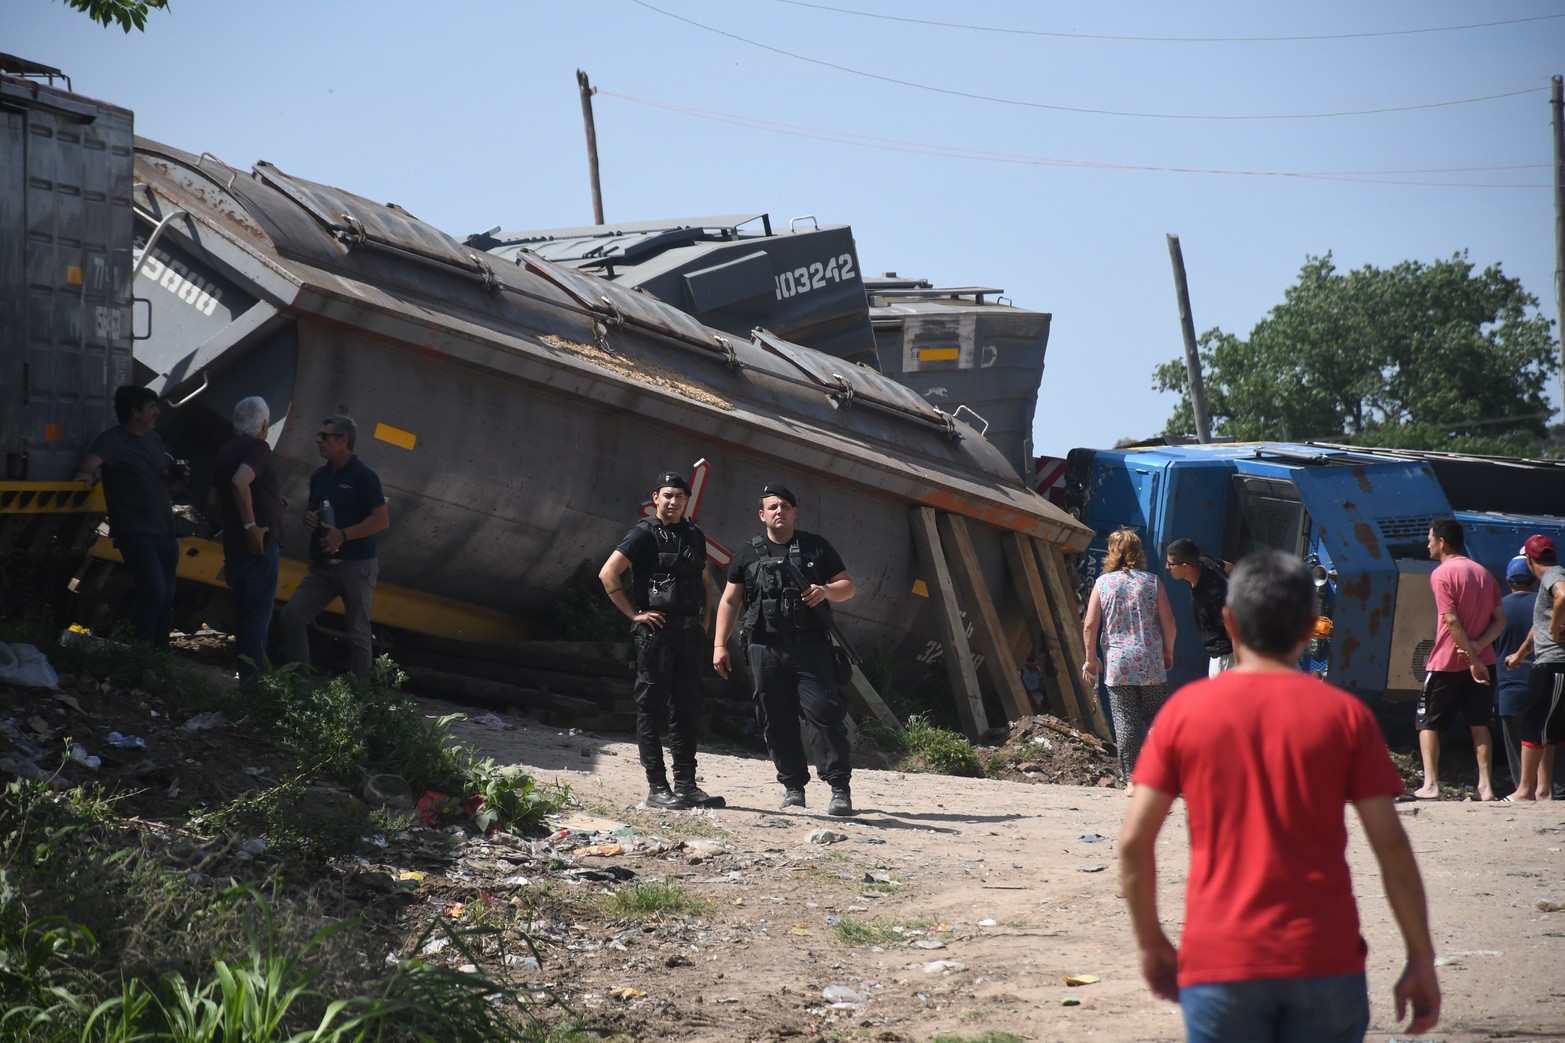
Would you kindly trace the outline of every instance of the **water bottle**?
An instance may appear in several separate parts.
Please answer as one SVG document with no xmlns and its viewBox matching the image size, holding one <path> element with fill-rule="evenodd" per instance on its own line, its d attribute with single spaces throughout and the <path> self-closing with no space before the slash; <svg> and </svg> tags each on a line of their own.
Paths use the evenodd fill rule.
<svg viewBox="0 0 1565 1043">
<path fill-rule="evenodd" d="M 318 534 L 317 538 L 321 543 L 321 548 L 324 561 L 328 564 L 337 564 L 341 562 L 341 558 L 331 556 L 330 552 L 326 551 L 324 544 L 324 536 L 325 530 L 337 527 L 334 508 L 329 500 L 323 499 L 317 511 Z"/>
</svg>

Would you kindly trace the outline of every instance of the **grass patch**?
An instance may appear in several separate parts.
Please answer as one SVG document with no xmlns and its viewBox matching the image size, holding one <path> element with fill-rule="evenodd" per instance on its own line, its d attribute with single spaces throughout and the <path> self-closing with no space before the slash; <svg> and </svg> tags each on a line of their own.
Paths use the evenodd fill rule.
<svg viewBox="0 0 1565 1043">
<path fill-rule="evenodd" d="M 999 1030 L 989 1030 L 978 1036 L 943 1034 L 932 1039 L 929 1043 L 1028 1043 L 1026 1038 L 1007 1031 Z"/>
<path fill-rule="evenodd" d="M 925 930 L 935 922 L 931 919 L 925 918 L 907 921 L 900 921 L 877 918 L 862 920 L 844 917 L 833 926 L 833 932 L 839 941 L 849 945 L 878 945 L 895 944 L 913 939 L 916 933 Z"/>
<path fill-rule="evenodd" d="M 879 748 L 895 758 L 891 768 L 901 771 L 933 773 L 969 777 L 982 777 L 985 773 L 970 742 L 961 734 L 931 723 L 927 713 L 908 717 L 905 728 L 899 733 L 872 724 L 865 727 L 863 734 Z"/>
<path fill-rule="evenodd" d="M 605 913 L 621 918 L 636 920 L 662 915 L 700 915 L 709 905 L 703 900 L 690 896 L 682 886 L 666 880 L 660 882 L 638 883 L 631 888 L 612 893 L 603 899 L 602 908 Z"/>
</svg>

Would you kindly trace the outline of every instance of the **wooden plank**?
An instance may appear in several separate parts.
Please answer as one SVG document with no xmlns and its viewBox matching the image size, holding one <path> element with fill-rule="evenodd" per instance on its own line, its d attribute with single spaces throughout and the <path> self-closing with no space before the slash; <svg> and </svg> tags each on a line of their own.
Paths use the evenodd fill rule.
<svg viewBox="0 0 1565 1043">
<path fill-rule="evenodd" d="M 959 515 L 943 513 L 938 516 L 938 525 L 951 567 L 951 575 L 974 623 L 974 635 L 984 658 L 984 669 L 1010 719 L 1019 719 L 1033 714 L 1030 699 L 1021 683 L 1019 669 L 1008 647 L 994 602 L 982 575 L 965 518 Z"/>
<path fill-rule="evenodd" d="M 951 578 L 943 551 L 934 508 L 913 507 L 909 514 L 915 545 L 925 571 L 924 580 L 940 610 L 937 614 L 942 626 L 942 640 L 958 718 L 968 738 L 977 741 L 989 728 L 982 702 L 982 696 Z"/>
<path fill-rule="evenodd" d="M 1050 712 L 1060 718 L 1081 724 L 1083 720 L 1071 677 L 1072 665 L 1061 642 L 1039 570 L 1037 559 L 1026 536 L 1015 532 L 1006 532 L 1002 538 L 1012 578 L 1025 609 L 1024 615 L 1036 647 L 1042 649 L 1053 669 L 1052 685 L 1045 686 L 1050 699 Z"/>
<path fill-rule="evenodd" d="M 1077 600 L 1066 579 L 1066 567 L 1056 547 L 1035 539 L 1033 543 L 1040 564 L 1044 585 L 1062 642 L 1072 666 L 1077 667 L 1068 672 L 1069 681 L 1075 688 L 1084 719 L 1077 723 L 1107 741 L 1112 741 L 1112 731 L 1102 709 L 1096 688 L 1085 683 L 1080 677 L 1079 665 L 1085 662 L 1085 647 L 1082 639 L 1080 614 Z"/>
<path fill-rule="evenodd" d="M 848 703 L 853 712 L 862 715 L 871 715 L 895 733 L 900 734 L 904 727 L 883 700 L 858 665 L 852 667 L 852 678 L 844 687 L 848 693 Z"/>
</svg>

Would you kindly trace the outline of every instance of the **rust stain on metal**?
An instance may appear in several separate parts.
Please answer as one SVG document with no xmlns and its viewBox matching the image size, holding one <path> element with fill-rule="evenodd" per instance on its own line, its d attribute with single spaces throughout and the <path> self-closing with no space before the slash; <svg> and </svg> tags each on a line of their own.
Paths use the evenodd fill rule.
<svg viewBox="0 0 1565 1043">
<path fill-rule="evenodd" d="M 1355 635 L 1349 634 L 1342 638 L 1338 645 L 1340 656 L 1337 667 L 1340 672 L 1346 672 L 1351 664 L 1353 655 L 1358 649 L 1360 642 Z"/>
<path fill-rule="evenodd" d="M 1362 491 L 1367 492 L 1372 491 L 1372 485 L 1367 470 L 1362 466 L 1353 466 L 1352 473 Z"/>
<path fill-rule="evenodd" d="M 1371 581 L 1367 574 L 1359 573 L 1354 580 L 1347 580 L 1339 581 L 1338 592 L 1339 597 L 1352 599 L 1367 607 L 1372 591 Z"/>
<path fill-rule="evenodd" d="M 1377 535 L 1373 526 L 1365 522 L 1359 522 L 1354 525 L 1354 537 L 1366 550 L 1371 558 L 1378 560 L 1382 557 Z"/>
</svg>

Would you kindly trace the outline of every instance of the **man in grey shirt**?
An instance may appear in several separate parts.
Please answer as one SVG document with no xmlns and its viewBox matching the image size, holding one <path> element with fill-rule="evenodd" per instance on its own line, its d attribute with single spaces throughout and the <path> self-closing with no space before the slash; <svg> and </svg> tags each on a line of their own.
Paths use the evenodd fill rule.
<svg viewBox="0 0 1565 1043">
<path fill-rule="evenodd" d="M 1549 799 L 1552 790 L 1554 748 L 1565 739 L 1565 708 L 1560 707 L 1565 689 L 1565 568 L 1559 566 L 1555 544 L 1547 535 L 1533 535 L 1526 540 L 1523 549 L 1529 568 L 1539 581 L 1530 640 L 1507 658 L 1507 665 L 1523 660 L 1529 650 L 1534 651 L 1534 663 L 1521 716 L 1521 774 L 1516 791 L 1501 800 L 1509 802 Z"/>
</svg>

